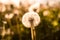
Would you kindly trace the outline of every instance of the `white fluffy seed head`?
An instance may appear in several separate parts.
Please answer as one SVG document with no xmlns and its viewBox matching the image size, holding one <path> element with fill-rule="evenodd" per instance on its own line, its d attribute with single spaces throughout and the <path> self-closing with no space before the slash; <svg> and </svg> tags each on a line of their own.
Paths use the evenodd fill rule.
<svg viewBox="0 0 60 40">
<path fill-rule="evenodd" d="M 34 12 L 35 9 L 35 13 L 36 12 L 41 10 L 37 10 L 40 9 L 40 3 L 36 3 L 32 5 L 28 8 L 29 13 L 30 11 Z"/>
<path fill-rule="evenodd" d="M 35 12 L 27 12 L 27 14 L 26 12 L 22 18 L 22 22 L 25 27 L 30 28 L 31 28 L 31 24 L 29 20 L 31 19 L 29 18 L 33 18 L 34 19 L 33 22 L 34 27 L 36 27 L 40 22 L 40 16 Z"/>
<path fill-rule="evenodd" d="M 14 15 L 15 14 L 5 14 L 5 18 L 7 19 L 11 19 Z"/>
</svg>

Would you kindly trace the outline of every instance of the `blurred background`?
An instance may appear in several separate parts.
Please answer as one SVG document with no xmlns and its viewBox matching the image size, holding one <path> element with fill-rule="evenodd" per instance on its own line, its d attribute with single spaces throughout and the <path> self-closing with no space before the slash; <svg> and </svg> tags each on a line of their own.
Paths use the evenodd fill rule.
<svg viewBox="0 0 60 40">
<path fill-rule="evenodd" d="M 41 21 L 39 25 L 36 27 L 35 26 L 36 36 L 36 40 L 60 40 L 60 0 L 0 0 L 0 40 L 32 40 L 31 37 L 31 29 L 30 28 L 26 28 L 22 23 L 21 20 L 22 22 L 22 17 L 26 12 L 33 11 L 38 13 L 41 19 L 40 21 Z"/>
</svg>

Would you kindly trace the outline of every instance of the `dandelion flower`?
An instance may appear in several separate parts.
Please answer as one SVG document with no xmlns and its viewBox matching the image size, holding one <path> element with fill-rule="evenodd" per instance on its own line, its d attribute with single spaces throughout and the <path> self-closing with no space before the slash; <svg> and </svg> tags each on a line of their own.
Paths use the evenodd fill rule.
<svg viewBox="0 0 60 40">
<path fill-rule="evenodd" d="M 40 9 L 39 6 L 40 8 L 40 4 L 38 3 L 36 3 L 32 5 L 28 8 L 28 11 L 35 11 L 33 10 L 38 11 L 36 10 L 40 11 L 37 9 Z"/>
<path fill-rule="evenodd" d="M 31 19 L 29 18 L 33 18 L 34 20 L 33 21 L 33 25 L 36 26 L 40 23 L 40 16 L 35 12 L 27 12 L 27 14 L 26 12 L 22 18 L 22 22 L 25 27 L 30 28 L 31 26 L 31 24 L 29 20 Z"/>
<path fill-rule="evenodd" d="M 5 14 L 5 18 L 10 19 L 15 15 L 13 14 Z"/>
</svg>

